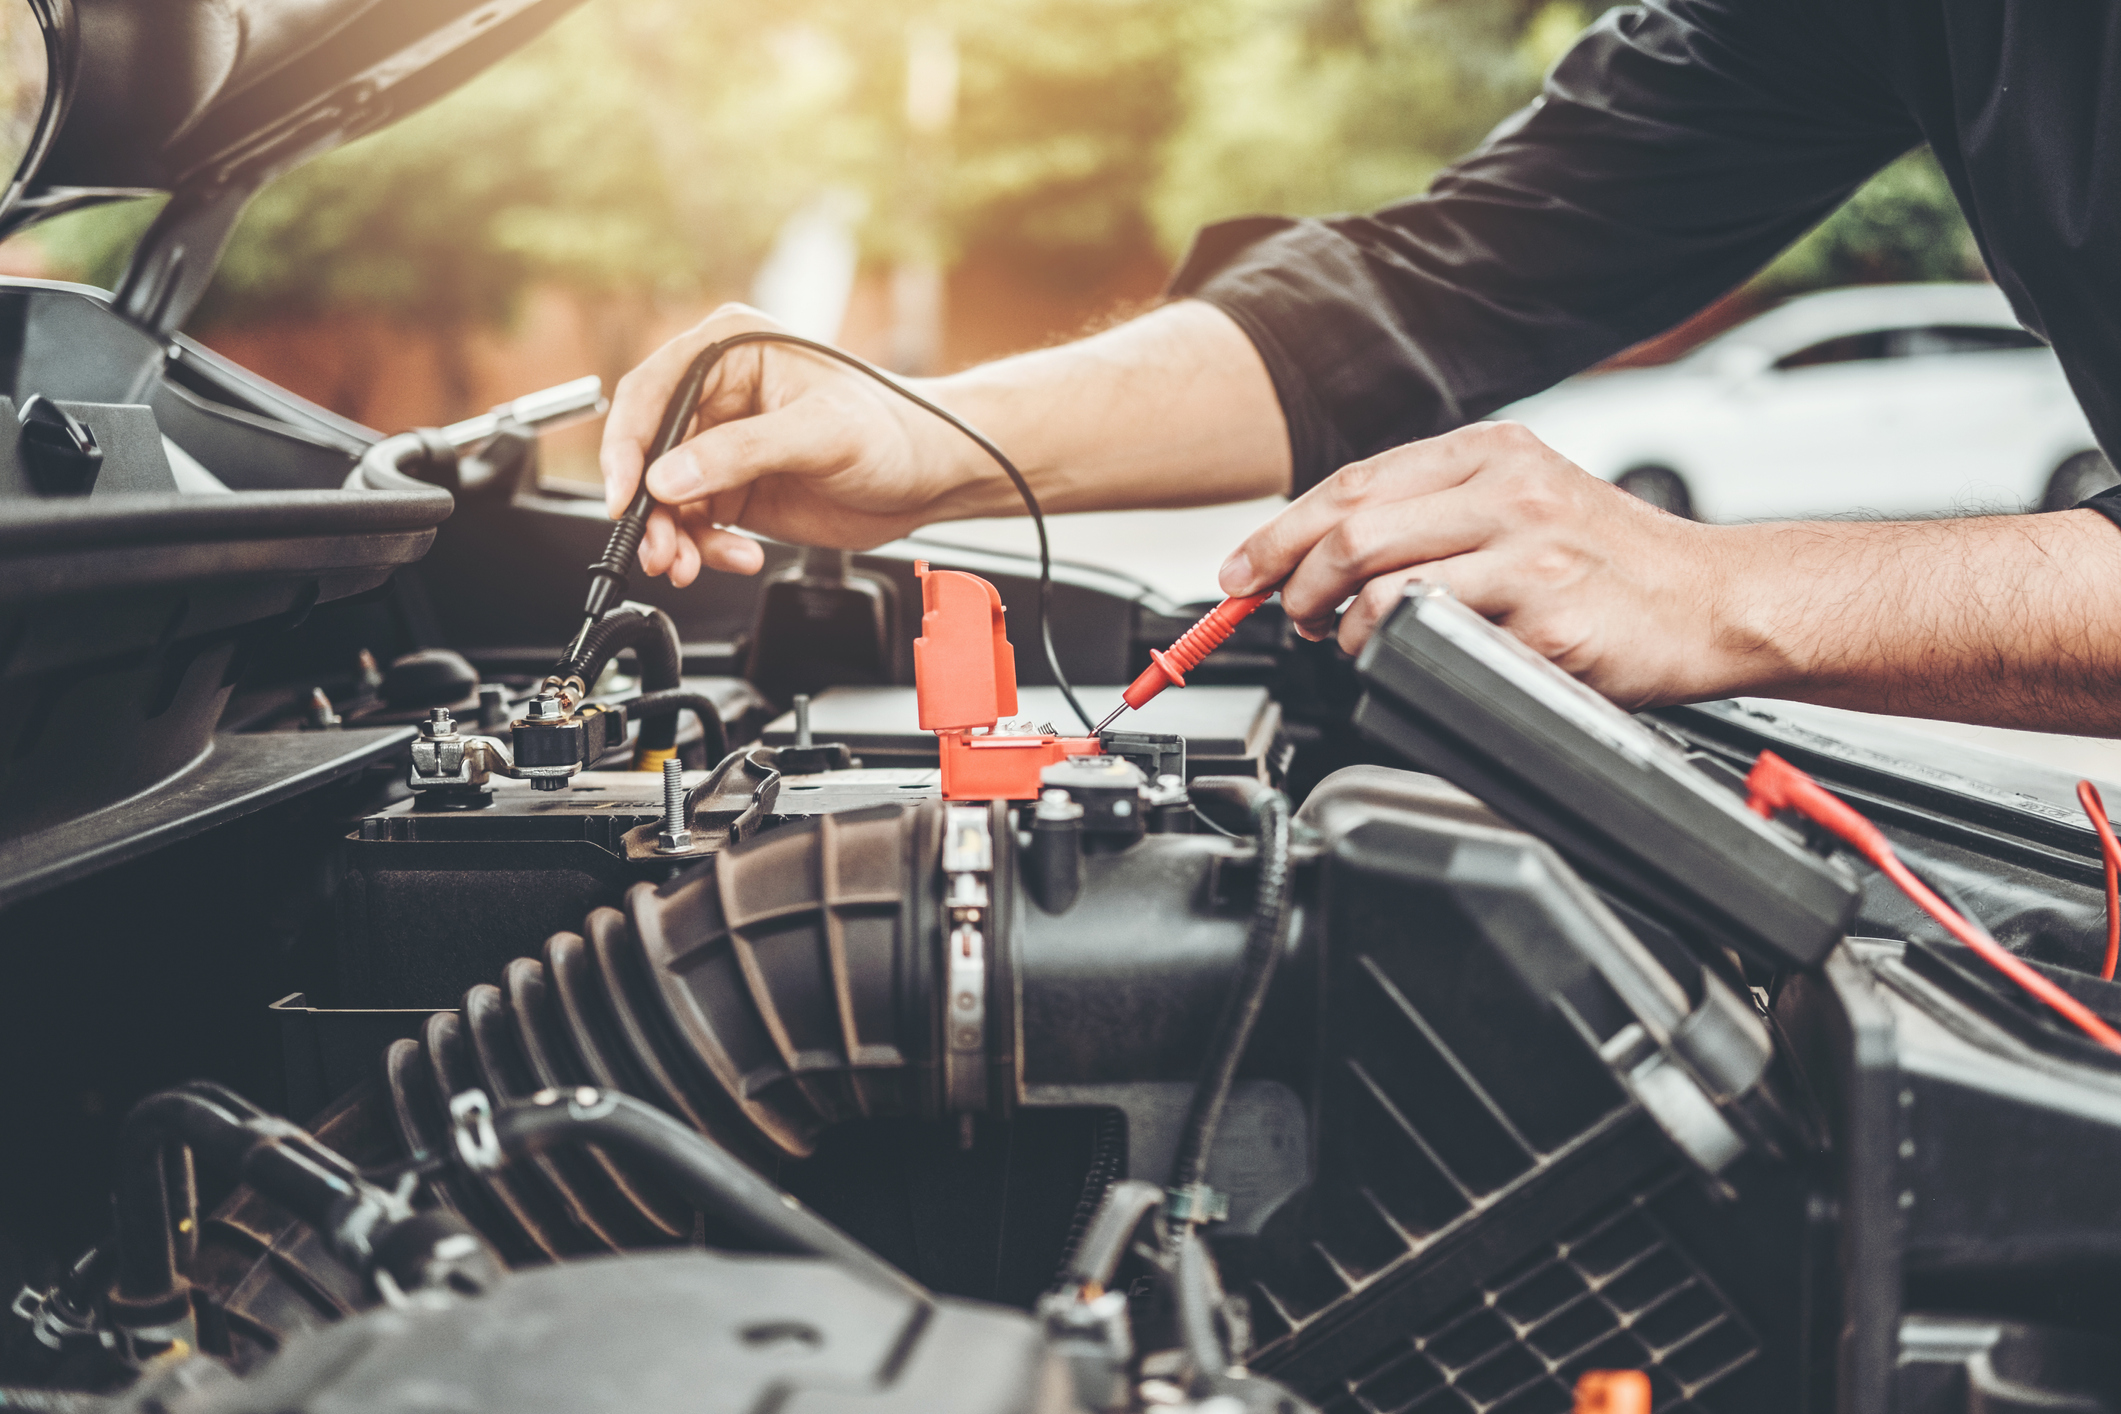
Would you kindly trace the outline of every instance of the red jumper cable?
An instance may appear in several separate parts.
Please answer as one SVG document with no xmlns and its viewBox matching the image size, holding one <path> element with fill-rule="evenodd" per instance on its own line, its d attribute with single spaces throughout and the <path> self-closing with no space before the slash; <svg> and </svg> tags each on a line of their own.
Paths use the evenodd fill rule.
<svg viewBox="0 0 2121 1414">
<path fill-rule="evenodd" d="M 1949 906 L 1899 859 L 1884 835 L 1870 821 L 1779 756 L 1763 750 L 1747 778 L 1750 807 L 1767 818 L 1777 811 L 1790 811 L 1830 831 L 1878 869 L 1954 937 L 2010 979 L 2109 1050 L 2121 1053 L 2121 1033 Z"/>
<path fill-rule="evenodd" d="M 1188 629 L 1167 651 L 1151 650 L 1152 662 L 1122 694 L 1122 703 L 1097 724 L 1093 734 L 1101 733 L 1127 709 L 1139 710 L 1168 686 L 1184 687 L 1184 676 L 1229 638 L 1239 624 L 1276 592 L 1271 589 L 1255 595 L 1226 598 Z"/>
</svg>

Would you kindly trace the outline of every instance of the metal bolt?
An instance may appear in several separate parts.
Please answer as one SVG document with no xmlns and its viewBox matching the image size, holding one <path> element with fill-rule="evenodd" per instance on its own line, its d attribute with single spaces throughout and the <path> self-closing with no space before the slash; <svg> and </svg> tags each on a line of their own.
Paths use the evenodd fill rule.
<svg viewBox="0 0 2121 1414">
<path fill-rule="evenodd" d="M 673 757 L 662 762 L 664 797 L 664 824 L 657 837 L 658 852 L 672 853 L 688 849 L 693 841 L 685 820 L 685 792 L 682 763 Z"/>
<path fill-rule="evenodd" d="M 1083 807 L 1072 800 L 1067 791 L 1056 788 L 1049 788 L 1041 791 L 1034 810 L 1034 818 L 1041 820 L 1060 821 L 1080 819 L 1084 815 Z"/>
<path fill-rule="evenodd" d="M 431 709 L 429 720 L 421 724 L 422 735 L 430 739 L 438 739 L 456 734 L 454 720 L 447 708 L 438 706 Z"/>
<path fill-rule="evenodd" d="M 682 827 L 684 802 L 683 765 L 674 757 L 661 762 L 664 791 L 664 809 L 666 823 Z"/>
<path fill-rule="evenodd" d="M 382 686 L 384 678 L 373 652 L 363 647 L 357 654 L 356 667 L 358 694 L 362 696 L 374 695 Z"/>
<path fill-rule="evenodd" d="M 532 697 L 526 705 L 525 714 L 527 720 L 541 723 L 561 721 L 565 716 L 565 709 L 558 697 L 542 693 Z"/>
<path fill-rule="evenodd" d="M 810 720 L 811 698 L 806 694 L 795 694 L 792 699 L 792 708 L 795 720 L 795 738 L 794 745 L 799 749 L 807 749 L 813 747 L 813 741 Z"/>
<path fill-rule="evenodd" d="M 327 729 L 340 726 L 341 720 L 329 697 L 321 687 L 315 687 L 312 691 L 308 711 L 308 725 L 313 729 Z"/>
</svg>

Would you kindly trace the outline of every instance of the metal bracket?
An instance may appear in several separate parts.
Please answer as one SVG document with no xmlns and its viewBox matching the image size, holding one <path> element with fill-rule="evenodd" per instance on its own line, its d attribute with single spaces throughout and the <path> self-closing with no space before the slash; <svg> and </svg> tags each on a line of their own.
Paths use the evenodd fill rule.
<svg viewBox="0 0 2121 1414">
<path fill-rule="evenodd" d="M 994 853 L 987 804 L 948 807 L 941 861 L 946 883 L 945 904 L 951 914 L 945 936 L 944 1097 L 949 1111 L 969 1114 L 987 1109 L 989 1102 L 987 1051 L 987 1005 L 990 898 L 989 885 Z"/>
<path fill-rule="evenodd" d="M 465 795 L 486 793 L 492 775 L 521 777 L 524 773 L 514 768 L 505 745 L 490 737 L 458 733 L 455 721 L 446 709 L 436 708 L 411 745 L 408 787 L 416 793 L 426 791 Z"/>
<path fill-rule="evenodd" d="M 74 1312 L 58 1297 L 58 1286 L 42 1291 L 26 1285 L 18 1294 L 9 1309 L 11 1314 L 29 1325 L 34 1338 L 41 1344 L 54 1351 L 61 1351 L 71 1344 L 108 1344 L 108 1333 L 102 1329 L 93 1312 Z"/>
</svg>

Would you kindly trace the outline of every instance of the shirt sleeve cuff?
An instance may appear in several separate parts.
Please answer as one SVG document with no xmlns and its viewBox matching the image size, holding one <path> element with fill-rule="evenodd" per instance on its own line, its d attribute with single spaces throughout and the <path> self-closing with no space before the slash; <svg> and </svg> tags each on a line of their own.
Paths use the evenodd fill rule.
<svg viewBox="0 0 2121 1414">
<path fill-rule="evenodd" d="M 1242 265 L 1255 247 L 1302 224 L 1286 217 L 1250 216 L 1213 224 L 1200 231 L 1164 291 L 1172 299 L 1191 298 L 1213 305 L 1229 316 L 1253 343 L 1268 372 L 1285 417 L 1292 463 L 1292 495 L 1301 495 L 1343 465 L 1358 458 L 1337 431 L 1284 333 L 1295 311 L 1286 293 L 1278 299 L 1233 267 Z"/>
<path fill-rule="evenodd" d="M 2121 484 L 2101 491 L 2079 502 L 2073 509 L 2087 509 L 2095 511 L 2113 522 L 2117 527 L 2121 527 Z"/>
</svg>

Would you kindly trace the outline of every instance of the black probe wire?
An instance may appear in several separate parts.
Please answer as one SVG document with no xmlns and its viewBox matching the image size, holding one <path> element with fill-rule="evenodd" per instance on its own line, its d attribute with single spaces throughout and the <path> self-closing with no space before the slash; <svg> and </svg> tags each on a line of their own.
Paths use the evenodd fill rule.
<svg viewBox="0 0 2121 1414">
<path fill-rule="evenodd" d="M 746 344 L 775 343 L 800 348 L 836 361 L 863 374 L 958 430 L 999 466 L 1018 492 L 1037 533 L 1039 566 L 1038 628 L 1047 665 L 1064 699 L 1091 735 L 1097 734 L 1093 719 L 1080 703 L 1060 665 L 1051 633 L 1052 578 L 1050 549 L 1041 506 L 1024 476 L 997 444 L 964 419 L 904 386 L 888 373 L 834 346 L 793 334 L 764 330 L 739 332 L 707 346 L 691 362 L 666 408 L 658 437 L 643 465 L 642 482 L 628 511 L 615 527 L 604 558 L 593 571 L 617 559 L 622 566 L 632 560 L 653 503 L 645 484 L 647 468 L 674 448 L 692 422 L 708 375 L 727 351 Z"/>
<path fill-rule="evenodd" d="M 1188 1194 L 1204 1184 L 1219 1122 L 1282 956 L 1292 903 L 1293 877 L 1290 803 L 1282 793 L 1245 780 L 1251 787 L 1249 805 L 1253 815 L 1256 865 L 1255 898 L 1240 965 L 1183 1122 L 1167 1189 L 1173 1194 Z M 1197 1216 L 1167 1226 L 1166 1257 L 1176 1266 L 1181 1238 L 1202 1220 Z"/>
</svg>

